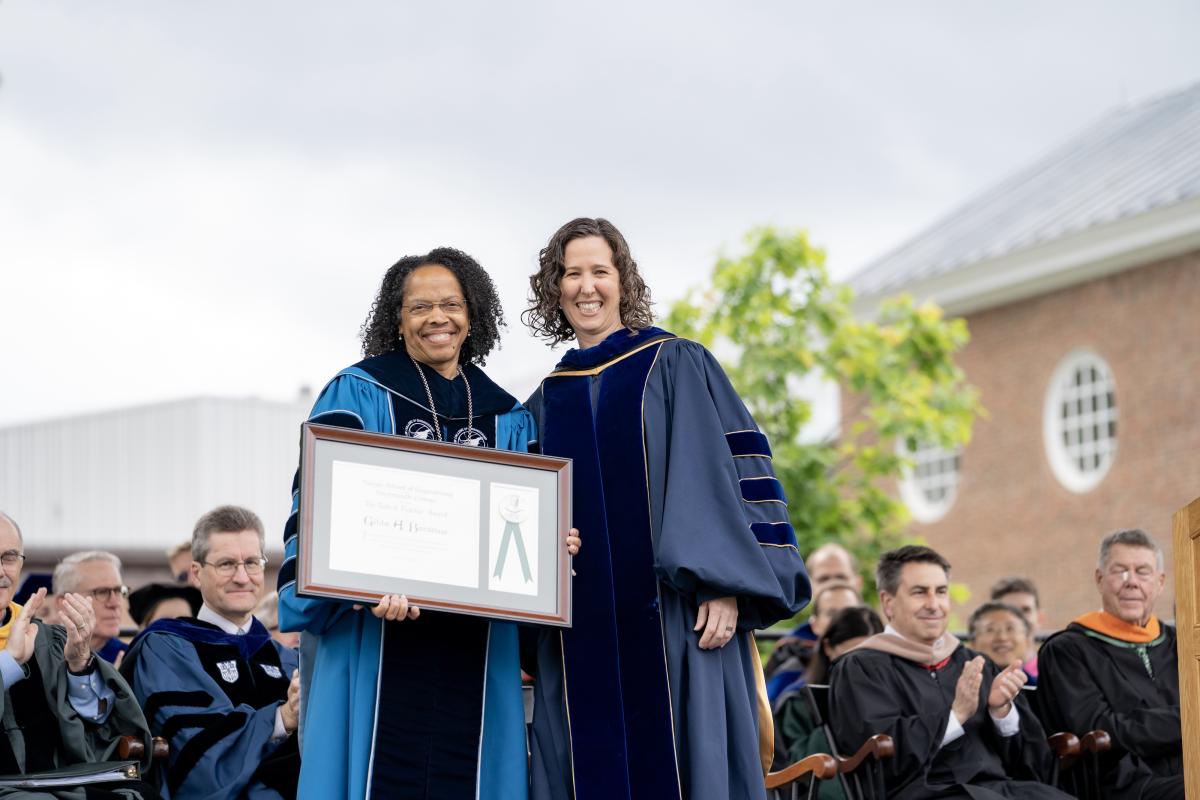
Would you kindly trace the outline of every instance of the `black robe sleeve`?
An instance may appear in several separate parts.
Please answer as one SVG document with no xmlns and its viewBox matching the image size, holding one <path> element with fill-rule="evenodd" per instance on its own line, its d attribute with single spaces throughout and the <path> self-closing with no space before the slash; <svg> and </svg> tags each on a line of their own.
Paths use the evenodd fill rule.
<svg viewBox="0 0 1200 800">
<path fill-rule="evenodd" d="M 848 653 L 836 662 L 831 678 L 830 722 L 839 753 L 851 755 L 870 737 L 877 734 L 889 734 L 895 746 L 895 757 L 883 761 L 885 781 L 891 791 L 915 782 L 924 782 L 924 776 L 938 751 L 949 722 L 949 705 L 939 701 L 923 704 L 920 713 L 912 713 L 901 700 L 907 691 L 899 683 L 890 658 L 870 651 Z"/>
<path fill-rule="evenodd" d="M 1081 634 L 1069 631 L 1049 639 L 1039 652 L 1039 698 L 1051 724 L 1079 735 L 1098 729 L 1106 730 L 1112 737 L 1115 751 L 1132 753 L 1142 759 L 1153 760 L 1180 755 L 1182 745 L 1181 722 L 1179 705 L 1149 705 L 1138 702 L 1128 684 L 1140 675 L 1122 676 L 1108 657 Z M 1115 699 L 1123 696 L 1132 700 L 1127 707 L 1117 708 Z M 1131 669 L 1144 670 L 1133 653 L 1128 661 Z"/>
</svg>

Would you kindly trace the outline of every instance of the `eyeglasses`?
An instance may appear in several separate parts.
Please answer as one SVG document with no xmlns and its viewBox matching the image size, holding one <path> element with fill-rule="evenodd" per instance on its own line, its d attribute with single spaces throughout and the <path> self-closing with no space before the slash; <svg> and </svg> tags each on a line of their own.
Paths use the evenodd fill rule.
<svg viewBox="0 0 1200 800">
<path fill-rule="evenodd" d="M 413 317 L 425 317 L 432 313 L 435 307 L 447 315 L 461 314 L 466 308 L 465 301 L 459 298 L 452 298 L 438 302 L 419 301 L 402 308 Z"/>
<path fill-rule="evenodd" d="M 238 567 L 243 567 L 248 576 L 261 575 L 268 560 L 264 557 L 242 560 L 223 560 L 215 563 L 205 561 L 199 562 L 204 565 L 213 567 L 215 572 L 222 577 L 232 577 L 237 573 Z"/>
<path fill-rule="evenodd" d="M 1014 636 L 1018 634 L 1025 635 L 1026 631 L 1025 627 L 1014 624 L 1007 624 L 1005 625 L 985 625 L 978 627 L 975 634 L 986 636 L 997 636 L 1001 635 Z"/>
<path fill-rule="evenodd" d="M 1129 581 L 1131 577 L 1139 583 L 1146 583 L 1152 581 L 1157 574 L 1156 570 L 1148 566 L 1143 566 L 1139 567 L 1135 570 L 1131 570 L 1126 567 L 1115 566 L 1110 568 L 1105 574 L 1105 578 L 1115 583 L 1125 583 Z"/>
<path fill-rule="evenodd" d="M 11 550 L 0 553 L 0 564 L 7 568 L 21 565 L 27 557 L 24 554 Z"/>
<path fill-rule="evenodd" d="M 127 598 L 130 591 L 128 587 L 124 585 L 118 586 L 97 588 L 90 591 L 80 593 L 86 596 L 90 596 L 96 600 L 102 602 L 108 602 L 115 594 L 122 598 Z"/>
</svg>

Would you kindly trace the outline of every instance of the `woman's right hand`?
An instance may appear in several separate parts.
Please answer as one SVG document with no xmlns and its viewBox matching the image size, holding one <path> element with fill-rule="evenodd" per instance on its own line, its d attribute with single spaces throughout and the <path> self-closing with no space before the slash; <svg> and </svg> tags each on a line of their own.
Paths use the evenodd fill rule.
<svg viewBox="0 0 1200 800">
<path fill-rule="evenodd" d="M 420 609 L 415 606 L 410 606 L 407 597 L 403 595 L 385 595 L 378 604 L 371 608 L 371 613 L 378 618 L 390 621 L 396 621 L 406 619 L 417 619 L 420 614 Z M 355 608 L 361 608 L 361 605 L 356 604 Z"/>
</svg>

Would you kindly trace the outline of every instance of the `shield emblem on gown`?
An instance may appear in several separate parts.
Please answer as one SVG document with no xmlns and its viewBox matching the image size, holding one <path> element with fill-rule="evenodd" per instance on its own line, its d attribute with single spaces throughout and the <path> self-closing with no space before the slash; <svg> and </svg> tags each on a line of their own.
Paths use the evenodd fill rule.
<svg viewBox="0 0 1200 800">
<path fill-rule="evenodd" d="M 238 679 L 238 669 L 236 661 L 224 661 L 217 664 L 218 669 L 221 676 L 226 682 L 235 683 Z"/>
</svg>

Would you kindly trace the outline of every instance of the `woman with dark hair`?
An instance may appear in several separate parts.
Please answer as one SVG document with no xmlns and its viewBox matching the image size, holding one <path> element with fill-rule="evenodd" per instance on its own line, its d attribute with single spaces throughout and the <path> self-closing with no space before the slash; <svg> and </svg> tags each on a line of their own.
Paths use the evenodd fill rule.
<svg viewBox="0 0 1200 800">
<path fill-rule="evenodd" d="M 873 635 L 884 631 L 884 625 L 876 612 L 865 606 L 853 606 L 838 611 L 819 640 L 806 674 L 784 688 L 776 700 L 773 708 L 775 731 L 775 769 L 781 769 L 817 752 L 833 752 L 816 708 L 808 696 L 808 687 L 827 684 L 833 661 Z M 820 783 L 818 795 L 823 800 L 836 800 L 846 797 L 839 782 L 832 781 Z"/>
<path fill-rule="evenodd" d="M 293 511 L 285 530 L 285 558 L 279 576 L 280 629 L 302 631 L 303 750 L 299 796 L 303 798 L 521 798 L 527 796 L 527 760 L 516 625 L 463 615 L 418 611 L 402 596 L 388 595 L 367 614 L 349 602 L 297 596 L 295 588 L 299 483 L 293 485 Z M 364 360 L 336 374 L 317 399 L 309 420 L 323 424 L 477 446 L 525 451 L 534 429 L 528 412 L 478 368 L 497 343 L 504 318 L 491 278 L 473 258 L 457 250 L 441 247 L 425 255 L 404 257 L 388 270 L 362 330 Z M 574 553 L 580 543 L 573 529 L 567 537 L 568 552 Z"/>
<path fill-rule="evenodd" d="M 820 639 L 804 679 L 809 684 L 828 684 L 830 671 L 834 660 L 855 647 L 868 637 L 884 631 L 884 626 L 878 614 L 867 606 L 856 606 L 840 610 L 835 616 Z"/>
<path fill-rule="evenodd" d="M 528 402 L 537 420 L 542 453 L 573 458 L 573 511 L 576 524 L 588 531 L 589 549 L 577 562 L 572 630 L 541 634 L 537 654 L 533 736 L 531 742 L 531 785 L 534 798 L 763 798 L 763 775 L 771 760 L 769 707 L 752 631 L 797 613 L 809 597 L 809 585 L 788 518 L 782 488 L 772 473 L 769 446 L 713 356 L 700 345 L 651 326 L 650 295 L 622 234 L 607 220 L 579 218 L 561 227 L 541 252 L 525 323 L 552 343 L 578 340 Z"/>
</svg>

